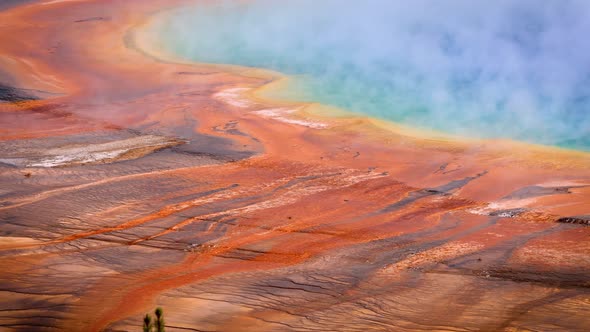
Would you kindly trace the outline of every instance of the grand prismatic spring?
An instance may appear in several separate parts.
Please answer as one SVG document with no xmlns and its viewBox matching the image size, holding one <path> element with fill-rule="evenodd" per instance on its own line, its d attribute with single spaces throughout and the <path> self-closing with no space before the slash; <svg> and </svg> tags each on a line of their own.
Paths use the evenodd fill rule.
<svg viewBox="0 0 590 332">
<path fill-rule="evenodd" d="M 142 331 L 143 317 L 159 306 L 164 310 L 166 331 L 590 331 L 590 173 L 590 4 L 586 1 L 482 1 L 188 0 L 1 0 L 0 15 L 0 331 Z"/>
</svg>

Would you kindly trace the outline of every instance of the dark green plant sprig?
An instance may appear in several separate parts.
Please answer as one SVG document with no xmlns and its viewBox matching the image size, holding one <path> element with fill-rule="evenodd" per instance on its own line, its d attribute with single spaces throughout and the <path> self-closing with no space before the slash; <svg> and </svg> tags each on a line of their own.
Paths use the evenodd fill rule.
<svg viewBox="0 0 590 332">
<path fill-rule="evenodd" d="M 156 320 L 155 322 L 156 332 L 165 332 L 165 323 L 163 315 L 163 311 L 162 308 L 159 307 L 155 309 Z"/>
<path fill-rule="evenodd" d="M 152 332 L 152 319 L 150 315 L 148 314 L 146 314 L 143 320 L 143 332 Z"/>
</svg>

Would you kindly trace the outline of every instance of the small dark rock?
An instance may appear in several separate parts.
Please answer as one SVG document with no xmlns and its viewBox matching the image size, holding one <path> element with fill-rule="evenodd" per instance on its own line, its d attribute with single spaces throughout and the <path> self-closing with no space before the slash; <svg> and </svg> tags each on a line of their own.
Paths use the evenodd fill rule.
<svg viewBox="0 0 590 332">
<path fill-rule="evenodd" d="M 557 222 L 560 223 L 578 224 L 583 225 L 590 226 L 590 216 L 573 216 L 571 217 L 563 217 L 558 219 Z"/>
</svg>

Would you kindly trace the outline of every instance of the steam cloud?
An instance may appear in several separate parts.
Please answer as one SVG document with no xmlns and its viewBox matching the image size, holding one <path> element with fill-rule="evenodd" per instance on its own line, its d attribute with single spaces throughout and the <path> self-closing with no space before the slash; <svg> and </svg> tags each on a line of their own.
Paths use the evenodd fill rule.
<svg viewBox="0 0 590 332">
<path fill-rule="evenodd" d="M 545 144 L 590 150 L 590 2 L 583 0 L 499 0 L 490 2 L 461 0 L 425 0 L 403 1 L 381 0 L 350 1 L 334 0 L 313 1 L 309 0 L 287 1 L 255 0 L 251 1 L 219 1 L 180 11 L 170 20 L 157 27 L 165 43 L 178 54 L 197 61 L 236 64 L 269 68 L 292 74 L 304 75 L 293 89 L 300 99 L 317 101 L 408 124 L 467 136 L 511 138 Z"/>
</svg>

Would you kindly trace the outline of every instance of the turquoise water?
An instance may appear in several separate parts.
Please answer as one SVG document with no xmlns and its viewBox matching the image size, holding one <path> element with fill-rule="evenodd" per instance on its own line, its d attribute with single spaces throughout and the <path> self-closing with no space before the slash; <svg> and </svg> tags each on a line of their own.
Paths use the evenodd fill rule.
<svg viewBox="0 0 590 332">
<path fill-rule="evenodd" d="M 280 96 L 287 99 L 318 102 L 416 127 L 436 130 L 462 136 L 484 138 L 508 138 L 542 144 L 590 151 L 590 43 L 586 40 L 590 34 L 590 1 L 494 1 L 492 5 L 474 1 L 396 1 L 376 0 L 358 1 L 310 0 L 288 1 L 255 0 L 251 1 L 222 1 L 182 9 L 157 28 L 166 47 L 182 57 L 201 62 L 233 64 L 273 69 L 294 76 L 296 81 Z"/>
</svg>

